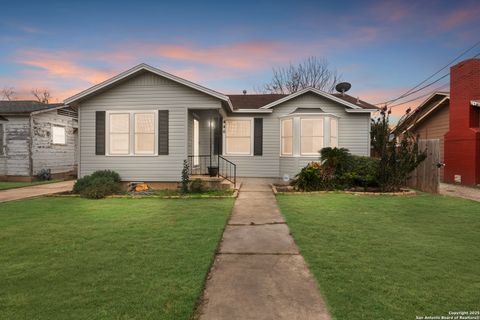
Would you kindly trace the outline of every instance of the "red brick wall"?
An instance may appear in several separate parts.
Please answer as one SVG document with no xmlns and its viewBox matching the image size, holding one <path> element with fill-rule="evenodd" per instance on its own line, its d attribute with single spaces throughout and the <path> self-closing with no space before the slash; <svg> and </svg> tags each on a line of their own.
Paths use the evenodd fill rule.
<svg viewBox="0 0 480 320">
<path fill-rule="evenodd" d="M 480 98 L 480 59 L 470 59 L 461 62 L 450 69 L 450 112 L 449 116 L 450 128 L 449 132 L 445 136 L 445 147 L 444 154 L 445 160 L 444 181 L 453 183 L 455 175 L 461 175 L 462 184 L 469 185 L 480 184 L 480 130 L 479 126 L 480 120 L 480 108 L 471 106 L 469 101 Z"/>
</svg>

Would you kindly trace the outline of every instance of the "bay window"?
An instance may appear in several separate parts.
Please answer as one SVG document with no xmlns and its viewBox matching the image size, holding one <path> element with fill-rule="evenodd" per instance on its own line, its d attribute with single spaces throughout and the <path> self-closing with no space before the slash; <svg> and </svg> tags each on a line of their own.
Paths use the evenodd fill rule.
<svg viewBox="0 0 480 320">
<path fill-rule="evenodd" d="M 285 119 L 281 121 L 281 154 L 284 155 L 293 155 L 293 119 Z"/>
<path fill-rule="evenodd" d="M 225 153 L 228 155 L 252 155 L 252 119 L 225 120 Z"/>
<path fill-rule="evenodd" d="M 156 111 L 148 111 L 132 112 L 126 111 L 124 112 L 108 112 L 107 133 L 108 155 L 156 155 Z"/>
<path fill-rule="evenodd" d="M 318 155 L 319 151 L 323 148 L 324 144 L 324 122 L 323 118 L 301 118 L 300 124 L 301 130 L 300 139 L 301 155 Z"/>
</svg>

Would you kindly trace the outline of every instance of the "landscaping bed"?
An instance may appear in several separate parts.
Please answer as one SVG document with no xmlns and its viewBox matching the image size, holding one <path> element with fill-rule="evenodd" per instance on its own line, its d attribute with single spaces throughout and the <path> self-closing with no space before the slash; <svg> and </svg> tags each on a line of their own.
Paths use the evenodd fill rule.
<svg viewBox="0 0 480 320">
<path fill-rule="evenodd" d="M 334 319 L 413 319 L 417 316 L 447 316 L 449 311 L 478 310 L 478 293 L 480 289 L 480 250 L 478 246 L 480 242 L 480 221 L 479 217 L 480 203 L 457 198 L 424 194 L 411 198 L 382 196 L 374 197 L 359 197 L 354 195 L 329 193 L 313 195 L 277 195 L 278 203 L 293 236 L 317 281 Z"/>
<path fill-rule="evenodd" d="M 90 200 L 76 197 L 60 198 L 46 197 L 2 204 L 0 208 L 0 318 L 15 319 L 189 319 L 200 296 L 219 241 L 233 205 L 233 199 L 219 199 L 212 201 L 189 199 L 178 201 L 160 201 L 156 199 L 114 199 Z"/>
<path fill-rule="evenodd" d="M 346 190 L 334 190 L 326 191 L 328 190 L 318 191 L 300 191 L 296 190 L 293 186 L 285 185 L 278 185 L 272 184 L 272 191 L 276 194 L 284 194 L 289 195 L 297 194 L 295 195 L 308 194 L 315 194 L 338 193 L 343 193 L 361 195 L 382 195 L 405 196 L 414 196 L 418 193 L 414 190 L 405 188 L 395 192 L 383 192 L 379 189 L 369 188 L 366 191 L 362 188 L 354 188 Z"/>
</svg>

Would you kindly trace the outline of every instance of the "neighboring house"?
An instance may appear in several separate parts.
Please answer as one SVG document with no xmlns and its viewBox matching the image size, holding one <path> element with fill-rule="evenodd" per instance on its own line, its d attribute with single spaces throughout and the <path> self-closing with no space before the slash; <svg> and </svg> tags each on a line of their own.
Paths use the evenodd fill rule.
<svg viewBox="0 0 480 320">
<path fill-rule="evenodd" d="M 43 169 L 50 169 L 54 177 L 64 177 L 76 174 L 76 139 L 78 127 L 77 114 L 76 110 L 63 104 L 45 104 L 34 101 L 0 101 L 0 180 L 25 181 L 31 181 Z"/>
<path fill-rule="evenodd" d="M 225 177 L 233 175 L 251 177 L 292 177 L 309 162 L 319 159 L 319 150 L 327 146 L 348 148 L 354 154 L 368 156 L 370 152 L 370 113 L 377 110 L 374 106 L 346 95 L 332 95 L 316 89 L 309 88 L 290 95 L 225 95 L 147 65 L 141 64 L 108 80 L 65 100 L 66 104 L 79 110 L 79 177 L 84 176 L 101 169 L 111 169 L 117 171 L 125 181 L 148 181 L 171 182 L 179 181 L 183 160 L 189 159 L 192 173 L 205 173 L 206 166 L 220 167 L 220 174 Z"/>
<path fill-rule="evenodd" d="M 480 184 L 480 59 L 470 59 L 461 62 L 451 68 L 450 73 L 450 92 L 437 92 L 433 94 L 416 109 L 402 124 L 400 130 L 410 129 L 422 139 L 438 139 L 440 143 L 440 162 L 444 163 L 445 167 L 441 169 L 441 179 L 446 182 L 470 185 Z"/>
</svg>

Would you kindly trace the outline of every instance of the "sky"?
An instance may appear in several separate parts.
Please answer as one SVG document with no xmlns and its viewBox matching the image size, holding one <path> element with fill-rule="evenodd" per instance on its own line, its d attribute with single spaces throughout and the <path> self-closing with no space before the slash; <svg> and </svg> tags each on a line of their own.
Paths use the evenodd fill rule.
<svg viewBox="0 0 480 320">
<path fill-rule="evenodd" d="M 60 101 L 104 80 L 143 62 L 223 93 L 240 93 L 245 89 L 251 93 L 271 78 L 272 69 L 295 63 L 312 56 L 327 60 L 353 87 L 348 93 L 371 103 L 378 103 L 397 97 L 442 67 L 480 39 L 480 0 L 436 1 L 225 1 L 218 2 L 196 1 L 8 1 L 0 0 L 0 88 L 15 88 L 17 99 L 31 99 L 31 89 L 49 89 L 55 101 Z M 428 94 L 429 90 L 437 88 L 448 90 L 448 77 L 412 97 Z M 394 114 L 401 115 L 406 107 L 418 105 L 419 100 L 394 108 Z M 480 52 L 480 45 L 463 57 L 468 58 Z M 448 73 L 447 68 L 438 76 Z"/>
</svg>

